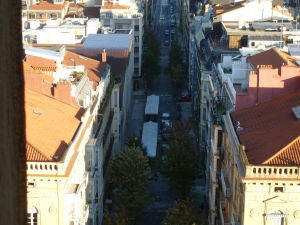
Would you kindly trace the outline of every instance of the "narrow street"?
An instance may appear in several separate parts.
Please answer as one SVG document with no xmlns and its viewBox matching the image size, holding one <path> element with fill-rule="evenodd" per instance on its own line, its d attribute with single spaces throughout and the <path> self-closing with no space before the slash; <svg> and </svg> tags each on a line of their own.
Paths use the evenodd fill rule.
<svg viewBox="0 0 300 225">
<path fill-rule="evenodd" d="M 174 201 L 177 200 L 174 195 L 169 192 L 167 184 L 164 178 L 162 177 L 157 168 L 153 167 L 151 174 L 158 178 L 154 180 L 150 180 L 149 184 L 147 188 L 150 194 L 151 202 L 145 210 L 145 218 L 142 220 L 137 222 L 136 225 L 160 225 L 165 216 L 168 209 L 173 207 Z M 161 50 L 160 65 L 162 69 L 162 72 L 168 63 L 168 53 L 170 49 L 171 40 L 178 40 L 181 44 L 181 38 L 177 28 L 179 21 L 178 13 L 176 7 L 173 6 L 177 24 L 173 28 L 170 24 L 170 20 L 171 16 L 170 11 L 170 4 L 168 4 L 168 0 L 156 0 L 156 3 L 154 11 L 154 19 L 152 24 L 161 43 Z M 152 94 L 160 96 L 159 111 L 159 115 L 156 121 L 160 127 L 160 124 L 162 113 L 170 113 L 170 121 L 175 121 L 177 118 L 177 98 L 188 91 L 188 81 L 184 81 L 181 86 L 181 89 L 176 89 L 174 82 L 170 77 L 161 72 L 153 82 L 147 94 Z M 139 137 L 144 120 L 144 113 L 147 96 L 144 93 L 144 89 L 145 85 L 140 85 L 141 89 L 137 91 L 133 92 L 133 101 L 131 118 L 128 122 L 127 136 L 134 133 Z M 200 206 L 205 197 L 205 180 L 201 178 L 196 180 L 196 185 L 193 196 L 193 200 Z M 187 121 L 192 115 L 191 102 L 183 102 L 180 103 L 182 111 L 181 121 Z M 158 137 L 158 143 L 156 155 L 160 158 L 161 149 L 163 143 L 165 142 Z M 171 31 L 172 29 L 176 30 L 174 34 L 165 35 L 165 30 Z M 165 46 L 165 41 L 168 40 L 170 44 L 169 46 Z"/>
</svg>

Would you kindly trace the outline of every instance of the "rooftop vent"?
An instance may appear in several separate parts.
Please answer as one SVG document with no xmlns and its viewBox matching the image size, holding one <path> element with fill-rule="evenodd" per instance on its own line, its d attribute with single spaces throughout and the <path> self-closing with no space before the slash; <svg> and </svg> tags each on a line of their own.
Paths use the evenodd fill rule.
<svg viewBox="0 0 300 225">
<path fill-rule="evenodd" d="M 41 115 L 41 112 L 34 110 L 33 109 L 33 113 L 38 114 L 36 115 Z"/>
<path fill-rule="evenodd" d="M 298 120 L 300 121 L 300 106 L 298 106 L 293 108 L 292 109 L 292 110 L 294 114 L 294 115 L 297 119 Z"/>
</svg>

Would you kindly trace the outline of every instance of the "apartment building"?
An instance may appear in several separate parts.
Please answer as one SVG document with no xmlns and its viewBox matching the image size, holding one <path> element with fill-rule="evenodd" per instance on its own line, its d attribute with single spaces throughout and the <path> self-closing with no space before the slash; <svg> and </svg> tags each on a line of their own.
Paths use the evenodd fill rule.
<svg viewBox="0 0 300 225">
<path fill-rule="evenodd" d="M 209 128 L 210 136 L 207 142 L 209 148 L 206 175 L 210 177 L 209 188 L 207 194 L 209 205 L 209 212 L 211 223 L 214 223 L 216 217 L 218 217 L 219 203 L 223 194 L 231 198 L 232 185 L 228 190 L 224 189 L 220 184 L 224 170 L 220 170 L 224 166 L 226 155 L 224 157 L 224 136 L 229 129 L 224 127 L 223 115 L 227 112 L 236 111 L 235 114 L 248 108 L 255 108 L 270 101 L 275 104 L 276 100 L 282 96 L 288 96 L 288 93 L 299 90 L 299 67 L 293 54 L 288 54 L 275 48 L 271 48 L 267 50 L 249 57 L 240 57 L 224 56 L 222 63 L 214 63 L 212 72 L 209 79 L 210 87 L 210 97 L 208 98 L 209 114 L 206 121 L 210 124 Z M 232 65 L 231 70 L 222 71 L 217 69 L 222 67 L 224 62 Z M 231 219 L 231 214 L 226 214 L 230 217 L 223 218 L 224 222 L 236 219 L 235 214 Z M 229 76 L 234 73 L 232 84 L 228 85 Z M 245 75 L 243 78 L 236 74 Z M 232 61 L 227 61 L 227 59 L 232 59 L 236 59 Z M 229 175 L 233 171 L 227 171 Z M 243 221 L 241 218 L 235 221 Z M 257 139 L 252 141 L 259 142 Z M 227 183 L 226 178 L 223 182 Z M 224 81 L 223 85 L 219 84 Z M 245 222 L 242 224 L 249 224 Z"/>
<path fill-rule="evenodd" d="M 51 50 L 25 47 L 26 59 L 24 63 L 24 74 L 26 90 L 26 96 L 27 152 L 28 196 L 28 224 L 86 224 L 98 224 L 102 222 L 105 191 L 107 186 L 103 178 L 111 157 L 118 153 L 119 139 L 119 106 L 118 99 L 120 83 L 110 72 L 110 66 L 106 62 L 106 52 L 102 51 L 102 62 L 79 55 L 65 50 L 64 46 L 55 48 Z M 111 104 L 112 96 L 117 96 Z"/>
<path fill-rule="evenodd" d="M 299 214 L 299 161 L 298 156 L 299 128 L 299 98 L 300 92 L 298 90 L 249 108 L 243 109 L 223 116 L 225 128 L 223 134 L 215 132 L 216 136 L 213 139 L 214 145 L 213 154 L 220 157 L 221 162 L 216 159 L 212 160 L 212 171 L 217 171 L 213 176 L 215 179 L 211 182 L 217 186 L 216 192 L 210 192 L 210 204 L 214 206 L 218 224 L 297 224 L 300 217 Z M 210 216 L 212 225 L 214 216 Z M 218 143 L 218 139 L 223 141 Z"/>
<path fill-rule="evenodd" d="M 132 29 L 134 33 L 133 38 L 134 62 L 134 78 L 138 79 L 141 75 L 142 49 L 144 28 L 144 12 L 143 10 L 145 2 L 138 2 L 132 3 L 128 0 L 118 1 L 102 1 L 102 5 L 100 11 L 100 20 L 102 25 L 102 29 L 105 34 L 107 31 L 112 32 L 117 29 L 129 30 Z"/>
</svg>

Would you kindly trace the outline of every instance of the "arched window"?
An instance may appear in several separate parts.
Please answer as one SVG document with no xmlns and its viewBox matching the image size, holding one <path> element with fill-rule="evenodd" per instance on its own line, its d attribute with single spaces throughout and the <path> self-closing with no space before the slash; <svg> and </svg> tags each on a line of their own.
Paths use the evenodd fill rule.
<svg viewBox="0 0 300 225">
<path fill-rule="evenodd" d="M 36 207 L 32 206 L 28 206 L 27 209 L 27 224 L 30 225 L 37 225 L 38 223 L 38 211 Z"/>
</svg>

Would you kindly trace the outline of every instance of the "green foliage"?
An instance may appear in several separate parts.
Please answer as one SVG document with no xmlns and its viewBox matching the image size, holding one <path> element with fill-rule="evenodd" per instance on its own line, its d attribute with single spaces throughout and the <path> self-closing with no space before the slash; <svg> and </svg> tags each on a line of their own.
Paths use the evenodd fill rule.
<svg viewBox="0 0 300 225">
<path fill-rule="evenodd" d="M 180 64 L 175 65 L 171 66 L 171 69 L 170 76 L 174 81 L 177 86 L 181 83 L 184 77 L 183 76 L 183 66 Z"/>
<path fill-rule="evenodd" d="M 129 214 L 134 218 L 138 218 L 142 216 L 143 212 L 143 208 L 148 204 L 149 200 L 149 195 L 145 188 L 148 183 L 148 177 L 150 172 L 150 168 L 148 163 L 148 159 L 143 153 L 140 147 L 131 147 L 125 146 L 124 148 L 111 163 L 108 178 L 109 182 L 119 195 L 121 199 L 121 204 L 125 206 Z"/>
<path fill-rule="evenodd" d="M 195 211 L 192 207 L 190 202 L 188 201 L 182 201 L 178 203 L 176 202 L 175 201 L 173 208 L 172 208 L 168 210 L 165 218 L 162 222 L 162 225 L 196 225 L 196 222 Z"/>
<path fill-rule="evenodd" d="M 183 54 L 181 48 L 181 47 L 177 41 L 173 41 L 169 52 L 169 61 L 167 66 L 164 72 L 170 76 L 174 81 L 177 85 L 180 84 L 183 79 L 183 75 L 185 71 L 184 64 L 182 63 L 183 59 Z"/>
<path fill-rule="evenodd" d="M 198 157 L 197 150 L 195 146 L 193 138 L 189 133 L 191 129 L 191 124 L 188 123 L 174 122 L 170 128 L 166 131 L 169 133 L 169 137 L 168 141 L 169 147 L 165 149 L 165 155 L 164 159 L 161 163 L 161 172 L 164 177 L 168 178 L 167 181 L 170 190 L 177 196 L 182 199 L 189 195 L 194 185 L 194 181 L 197 173 L 198 173 Z"/>
<path fill-rule="evenodd" d="M 102 225 L 130 225 L 132 221 L 132 219 L 129 215 L 128 211 L 124 205 L 121 205 L 119 208 L 118 206 L 116 212 L 112 215 L 110 215 L 108 210 L 106 206 L 104 210 L 104 215 L 102 223 Z"/>
<path fill-rule="evenodd" d="M 135 133 L 134 133 L 130 135 L 126 141 L 125 145 L 129 147 L 140 147 L 140 148 L 145 156 L 147 156 L 147 148 L 142 142 L 141 137 L 137 137 Z"/>
<path fill-rule="evenodd" d="M 159 73 L 160 73 L 161 69 L 159 65 L 160 47 L 160 43 L 158 39 L 154 30 L 150 28 L 146 28 L 144 34 L 144 39 L 143 43 L 144 49 L 142 59 L 142 73 L 149 84 Z"/>
</svg>

